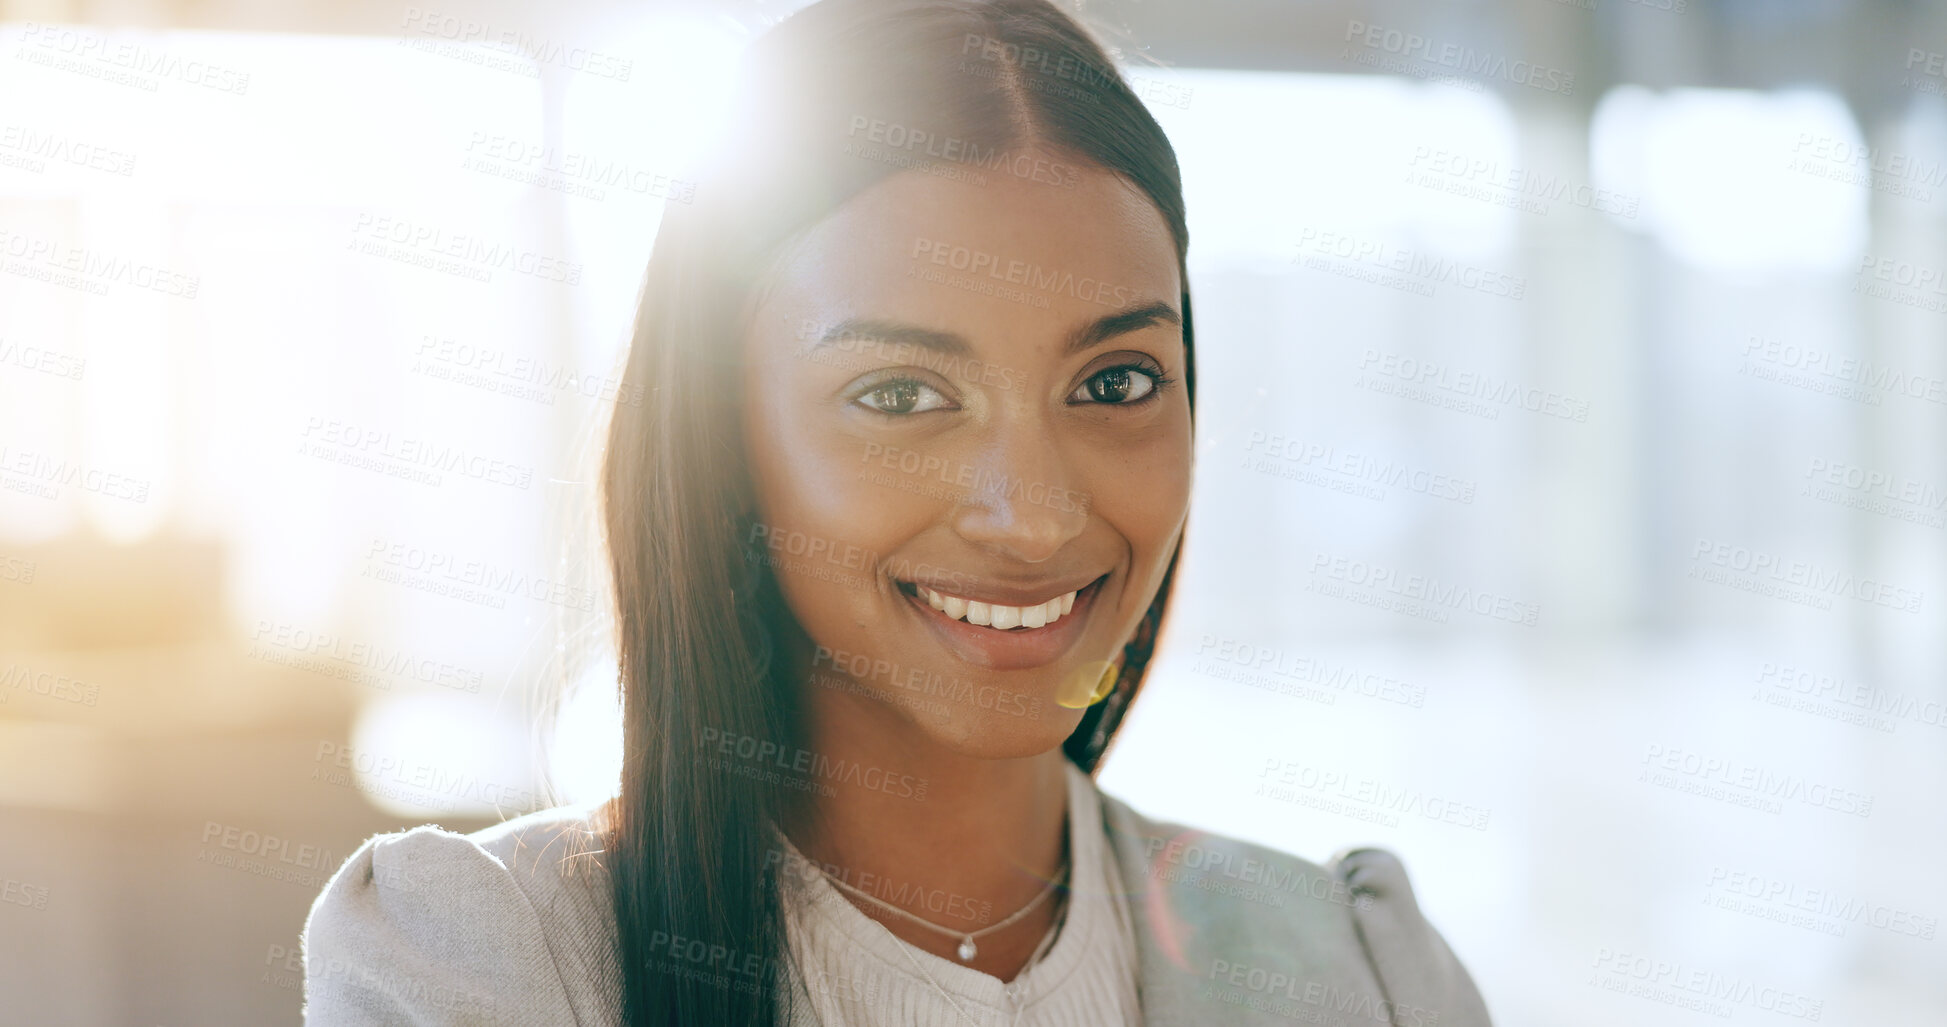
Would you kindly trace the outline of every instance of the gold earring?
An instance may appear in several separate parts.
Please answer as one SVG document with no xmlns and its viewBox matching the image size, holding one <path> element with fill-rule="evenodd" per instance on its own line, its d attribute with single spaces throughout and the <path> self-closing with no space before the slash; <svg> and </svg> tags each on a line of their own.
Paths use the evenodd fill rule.
<svg viewBox="0 0 1947 1027">
<path fill-rule="evenodd" d="M 1119 668 L 1112 661 L 1092 661 L 1083 666 L 1067 680 L 1056 700 L 1058 705 L 1072 709 L 1084 709 L 1102 701 L 1113 691 L 1119 677 Z"/>
</svg>

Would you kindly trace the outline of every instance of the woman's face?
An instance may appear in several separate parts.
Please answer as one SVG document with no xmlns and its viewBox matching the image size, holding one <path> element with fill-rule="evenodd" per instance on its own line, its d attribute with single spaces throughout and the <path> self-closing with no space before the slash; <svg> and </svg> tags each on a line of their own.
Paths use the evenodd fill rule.
<svg viewBox="0 0 1947 1027">
<path fill-rule="evenodd" d="M 1128 640 L 1158 588 L 1188 511 L 1192 448 L 1176 254 L 1166 223 L 1141 191 L 1108 172 L 1084 170 L 1070 187 L 987 171 L 983 185 L 910 172 L 895 174 L 861 193 L 788 247 L 753 312 L 744 361 L 745 430 L 761 523 L 754 536 L 810 643 L 811 700 L 822 715 L 851 710 L 965 754 L 995 758 L 1042 753 L 1059 744 L 1079 720 L 1104 666 Z"/>
</svg>

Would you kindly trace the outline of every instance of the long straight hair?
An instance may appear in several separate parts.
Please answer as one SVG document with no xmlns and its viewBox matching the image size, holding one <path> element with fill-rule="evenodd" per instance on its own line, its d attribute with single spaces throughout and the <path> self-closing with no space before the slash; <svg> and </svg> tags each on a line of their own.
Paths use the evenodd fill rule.
<svg viewBox="0 0 1947 1027">
<path fill-rule="evenodd" d="M 612 565 L 625 745 L 621 792 L 610 808 L 603 845 L 613 891 L 624 1020 L 631 1025 L 751 1025 L 779 1023 L 789 1012 L 782 972 L 787 955 L 771 825 L 796 822 L 803 793 L 710 768 L 706 739 L 755 738 L 792 751 L 803 746 L 801 683 L 790 677 L 780 642 L 796 627 L 769 567 L 751 551 L 753 503 L 741 432 L 739 368 L 747 316 L 765 269 L 785 242 L 879 179 L 909 169 L 979 181 L 1013 173 L 1060 179 L 1015 156 L 1031 148 L 1120 175 L 1148 195 L 1172 232 L 1181 272 L 1188 242 L 1178 165 L 1166 137 L 1103 51 L 1076 22 L 1046 0 L 823 0 L 791 16 L 751 43 L 725 133 L 701 170 L 693 204 L 668 206 L 643 285 L 623 387 L 642 402 L 616 405 L 602 468 L 602 517 Z M 1092 774 L 1141 682 L 1174 578 L 1175 556 L 1124 658 L 1114 692 L 1090 709 L 1063 747 L 1075 764 Z M 1187 277 L 1181 300 L 1186 355 L 1192 339 Z"/>
</svg>

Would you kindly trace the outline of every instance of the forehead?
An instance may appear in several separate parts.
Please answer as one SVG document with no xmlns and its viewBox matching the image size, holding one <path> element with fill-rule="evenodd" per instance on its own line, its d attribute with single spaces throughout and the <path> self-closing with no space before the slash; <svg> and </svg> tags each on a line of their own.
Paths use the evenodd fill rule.
<svg viewBox="0 0 1947 1027">
<path fill-rule="evenodd" d="M 1050 345 L 1076 326 L 1131 306 L 1159 300 L 1178 307 L 1181 286 L 1174 241 L 1162 216 L 1141 190 L 1112 173 L 1082 166 L 1067 186 L 987 171 L 981 184 L 908 171 L 874 183 L 804 234 L 782 262 L 766 304 L 789 323 L 830 325 L 849 317 L 881 317 L 965 333 L 975 344 L 1022 339 Z"/>
</svg>

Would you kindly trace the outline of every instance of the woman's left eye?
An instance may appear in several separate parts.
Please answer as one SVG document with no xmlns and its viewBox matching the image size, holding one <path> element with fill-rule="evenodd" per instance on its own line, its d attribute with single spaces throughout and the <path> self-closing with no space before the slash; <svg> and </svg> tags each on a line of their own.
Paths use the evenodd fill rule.
<svg viewBox="0 0 1947 1027">
<path fill-rule="evenodd" d="M 877 384 L 854 400 L 877 412 L 892 415 L 904 415 L 930 411 L 948 406 L 946 398 L 933 388 L 913 379 L 896 379 Z"/>
<path fill-rule="evenodd" d="M 1152 393 L 1157 386 L 1157 377 L 1154 373 L 1138 367 L 1128 366 L 1109 368 L 1092 375 L 1069 398 L 1073 401 L 1120 405 L 1138 401 Z"/>
</svg>

